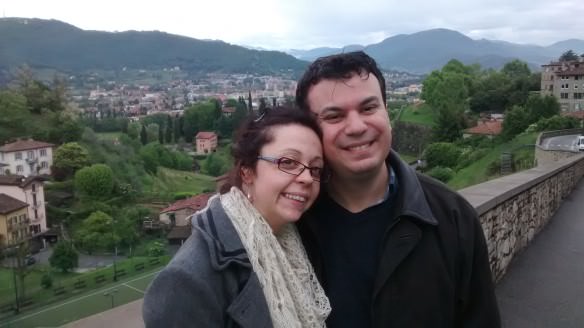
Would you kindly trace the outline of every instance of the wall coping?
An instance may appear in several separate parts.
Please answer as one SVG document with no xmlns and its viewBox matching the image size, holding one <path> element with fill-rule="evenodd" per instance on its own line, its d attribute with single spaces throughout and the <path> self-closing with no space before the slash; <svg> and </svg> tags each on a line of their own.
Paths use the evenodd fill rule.
<svg viewBox="0 0 584 328">
<path fill-rule="evenodd" d="M 542 182 L 552 176 L 584 160 L 584 154 L 580 154 L 548 165 L 542 165 L 528 170 L 505 176 L 479 184 L 468 187 L 458 191 L 476 210 L 479 216 L 509 199 L 525 191 Z"/>
</svg>

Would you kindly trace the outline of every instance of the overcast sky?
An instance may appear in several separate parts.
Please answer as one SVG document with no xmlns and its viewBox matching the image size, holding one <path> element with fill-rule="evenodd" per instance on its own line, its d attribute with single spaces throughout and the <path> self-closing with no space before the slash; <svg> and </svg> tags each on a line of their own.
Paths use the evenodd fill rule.
<svg viewBox="0 0 584 328">
<path fill-rule="evenodd" d="M 337 47 L 353 44 L 367 45 L 397 34 L 407 34 L 434 28 L 447 28 L 459 31 L 474 39 L 484 38 L 514 42 L 544 45 L 571 38 L 584 39 L 584 0 L 451 0 L 447 1 L 425 0 L 396 1 L 392 0 L 184 0 L 147 1 L 107 0 L 94 1 L 48 0 L 0 0 L 0 9 L 4 17 L 31 17 L 60 20 L 87 30 L 115 31 L 138 30 L 156 30 L 203 39 L 219 39 L 230 43 L 275 49 L 307 49 L 323 46 Z"/>
</svg>

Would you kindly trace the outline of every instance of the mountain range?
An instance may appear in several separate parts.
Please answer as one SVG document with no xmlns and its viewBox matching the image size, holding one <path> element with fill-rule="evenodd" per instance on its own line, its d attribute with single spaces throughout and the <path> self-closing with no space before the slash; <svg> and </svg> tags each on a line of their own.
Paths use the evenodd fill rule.
<svg viewBox="0 0 584 328">
<path fill-rule="evenodd" d="M 562 53 L 568 50 L 573 50 L 578 54 L 584 53 L 584 40 L 572 39 L 558 42 L 549 46 L 527 45 L 486 39 L 476 40 L 470 38 L 459 32 L 446 29 L 433 29 L 407 35 L 403 34 L 390 37 L 378 43 L 365 46 L 352 45 L 341 48 L 317 48 L 309 50 L 290 50 L 289 53 L 302 60 L 312 61 L 318 57 L 336 53 L 362 49 L 374 58 L 383 68 L 420 73 L 426 73 L 432 70 L 440 68 L 452 58 L 460 60 L 466 64 L 477 63 L 486 68 L 500 68 L 507 62 L 516 58 L 527 62 L 534 68 L 538 69 L 540 65 L 559 58 Z"/>
<path fill-rule="evenodd" d="M 202 40 L 155 31 L 144 31 L 108 32 L 84 30 L 60 21 L 23 18 L 0 18 L 0 73 L 25 64 L 31 67 L 53 68 L 66 72 L 74 72 L 92 69 L 119 70 L 123 68 L 158 69 L 178 66 L 182 70 L 193 74 L 212 72 L 235 73 L 263 73 L 291 72 L 298 76 L 310 62 L 320 56 L 357 50 L 363 50 L 375 58 L 382 68 L 423 74 L 440 68 L 454 57 L 467 64 L 477 63 L 486 68 L 500 68 L 508 61 L 517 58 L 527 62 L 536 70 L 541 65 L 557 58 L 565 51 L 571 49 L 578 54 L 584 53 L 584 40 L 572 39 L 555 43 L 549 46 L 525 45 L 484 39 L 474 40 L 456 31 L 444 29 L 435 29 L 390 37 L 378 43 L 367 45 L 351 45 L 341 48 L 319 48 L 308 50 L 291 50 L 287 52 L 259 50 L 214 40 Z"/>
</svg>

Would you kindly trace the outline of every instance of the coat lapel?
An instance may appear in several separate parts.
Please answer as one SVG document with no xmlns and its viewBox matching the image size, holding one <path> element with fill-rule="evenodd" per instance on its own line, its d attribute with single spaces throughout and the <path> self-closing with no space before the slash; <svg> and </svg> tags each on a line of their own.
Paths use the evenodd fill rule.
<svg viewBox="0 0 584 328">
<path fill-rule="evenodd" d="M 377 273 L 373 291 L 373 299 L 375 299 L 380 290 L 398 266 L 408 255 L 415 247 L 421 238 L 421 230 L 412 222 L 408 219 L 404 218 L 405 219 L 399 219 L 391 229 L 387 232 L 386 241 L 382 250 L 381 249 L 382 254 Z"/>
</svg>

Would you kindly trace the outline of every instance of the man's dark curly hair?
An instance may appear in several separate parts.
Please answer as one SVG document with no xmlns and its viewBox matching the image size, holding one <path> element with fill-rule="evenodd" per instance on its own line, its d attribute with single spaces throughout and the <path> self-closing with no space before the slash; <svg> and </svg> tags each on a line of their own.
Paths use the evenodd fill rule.
<svg viewBox="0 0 584 328">
<path fill-rule="evenodd" d="M 365 79 L 369 77 L 371 73 L 378 79 L 384 104 L 386 104 L 385 80 L 374 59 L 362 51 L 356 51 L 347 53 L 337 54 L 319 58 L 310 65 L 298 83 L 296 91 L 296 103 L 298 107 L 309 112 L 308 98 L 307 100 L 309 89 L 324 79 L 339 80 L 350 79 L 355 73 Z"/>
</svg>

